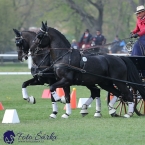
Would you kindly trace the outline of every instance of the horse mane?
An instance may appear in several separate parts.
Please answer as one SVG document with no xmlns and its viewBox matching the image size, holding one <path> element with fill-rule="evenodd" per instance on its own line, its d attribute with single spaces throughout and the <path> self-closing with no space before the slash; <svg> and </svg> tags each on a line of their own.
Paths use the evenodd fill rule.
<svg viewBox="0 0 145 145">
<path fill-rule="evenodd" d="M 64 41 L 65 41 L 66 45 L 68 45 L 69 48 L 71 45 L 69 41 L 67 39 L 62 33 L 55 29 L 51 27 L 48 28 L 51 29 L 55 31 L 57 35 L 59 35 L 60 38 Z"/>
</svg>

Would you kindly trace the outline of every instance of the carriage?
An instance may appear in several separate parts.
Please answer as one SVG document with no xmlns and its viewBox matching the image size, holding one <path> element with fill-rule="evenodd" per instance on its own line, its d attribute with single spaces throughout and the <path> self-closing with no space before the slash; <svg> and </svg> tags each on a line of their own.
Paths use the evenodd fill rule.
<svg viewBox="0 0 145 145">
<path fill-rule="evenodd" d="M 145 66 L 144 64 L 145 60 L 145 56 L 131 56 L 127 55 L 126 57 L 127 57 L 133 62 L 137 69 L 140 77 L 141 78 L 143 83 L 145 82 Z M 145 115 L 145 102 L 142 98 L 138 91 L 134 90 L 131 88 L 129 89 L 133 92 L 133 96 L 136 109 L 135 108 L 135 113 L 140 116 Z M 126 113 L 127 107 L 128 106 L 127 103 L 122 100 L 122 98 L 119 98 L 117 101 L 116 106 L 117 114 L 120 116 L 124 113 L 122 112 Z M 130 54 L 132 50 L 132 48 L 136 40 L 137 39 L 130 39 L 130 40 L 126 45 L 125 47 L 128 53 Z M 108 92 L 107 95 L 107 105 L 110 101 L 114 96 L 112 93 Z"/>
<path fill-rule="evenodd" d="M 140 116 L 145 115 L 145 102 L 142 98 L 142 97 L 139 93 L 138 91 L 134 90 L 131 88 L 130 87 L 130 91 L 134 92 L 133 93 L 133 96 L 136 109 L 135 108 L 135 113 Z M 145 60 L 145 56 L 125 56 L 127 57 L 132 61 L 137 68 L 137 69 L 139 73 L 139 75 L 142 80 L 143 83 L 145 80 L 145 75 L 144 70 L 145 72 L 145 66 L 144 64 Z M 125 101 L 124 102 L 122 98 L 118 98 L 120 99 L 117 99 L 117 102 L 115 107 L 117 111 L 118 116 L 122 116 L 122 114 L 127 112 L 127 109 L 128 105 Z M 108 92 L 107 95 L 107 105 L 110 101 L 114 96 L 112 93 Z M 130 48 L 129 51 L 131 50 Z"/>
<path fill-rule="evenodd" d="M 140 63 L 140 59 L 128 57 L 120 58 L 122 57 L 112 57 L 108 55 L 92 55 L 90 54 L 85 56 L 79 55 L 81 54 L 79 50 L 73 49 L 70 48 L 70 44 L 66 38 L 58 31 L 52 28 L 47 27 L 47 24 L 42 23 L 42 27 L 39 32 L 36 36 L 34 40 L 34 46 L 31 46 L 31 49 L 34 54 L 38 54 L 36 53 L 45 49 L 42 48 L 47 47 L 45 50 L 49 49 L 51 54 L 53 70 L 58 77 L 60 79 L 50 86 L 50 90 L 53 97 L 56 102 L 56 96 L 55 89 L 63 86 L 65 90 L 66 104 L 66 113 L 61 116 L 66 119 L 71 114 L 70 103 L 70 85 L 82 85 L 87 87 L 91 92 L 91 96 L 84 106 L 82 106 L 81 114 L 87 114 L 87 107 L 96 97 L 96 92 L 99 97 L 101 91 L 94 85 L 97 84 L 102 88 L 105 88 L 107 91 L 118 95 L 116 96 L 121 96 L 121 92 L 122 94 L 126 94 L 128 103 L 126 103 L 125 97 L 119 98 L 117 100 L 119 103 L 116 108 L 121 110 L 119 114 L 120 116 L 124 107 L 125 114 L 128 106 L 128 110 L 132 112 L 126 115 L 127 118 L 132 116 L 133 106 L 133 99 L 135 103 L 135 112 L 139 115 L 143 115 L 142 110 L 143 106 L 141 102 L 142 96 L 145 101 L 145 93 L 144 86 L 137 87 L 137 83 L 142 85 L 141 76 L 138 71 L 140 68 L 136 68 L 133 64 Z M 45 74 L 44 73 L 49 70 L 49 67 L 38 73 L 34 76 Z M 18 32 L 18 37 L 23 43 L 27 40 L 19 36 L 20 35 Z M 131 75 L 130 79 L 128 82 L 127 75 L 128 71 Z M 110 101 L 111 103 L 110 97 L 110 93 L 108 93 L 108 105 Z M 20 47 L 20 52 L 25 51 L 24 47 Z M 134 82 L 134 80 L 136 84 L 125 85 L 130 82 Z M 92 65 L 92 62 L 97 63 L 97 65 Z M 134 98 L 132 98 L 131 90 L 133 93 Z M 95 114 L 101 112 L 96 110 Z M 37 49 L 35 46 L 37 46 L 42 49 Z M 120 65 L 120 70 L 118 70 L 118 65 Z M 111 107 L 111 112 L 115 110 Z M 107 71 L 109 66 L 110 68 L 108 73 Z M 129 86 L 134 86 L 133 89 Z M 44 61 L 42 58 L 40 62 Z M 19 40 L 17 44 L 20 44 Z M 104 64 L 100 64 L 101 61 Z M 142 71 L 145 68 L 141 68 Z M 122 74 L 123 71 L 126 74 Z M 27 95 L 26 99 L 29 99 Z M 103 76 L 107 74 L 108 76 Z M 115 87 L 113 82 L 115 82 Z M 54 113 L 51 117 L 55 115 Z M 107 65 L 110 64 L 110 66 Z M 136 78 L 134 76 L 136 75 Z M 110 112 L 110 107 L 109 110 Z M 134 62 L 135 59 L 135 63 Z"/>
</svg>

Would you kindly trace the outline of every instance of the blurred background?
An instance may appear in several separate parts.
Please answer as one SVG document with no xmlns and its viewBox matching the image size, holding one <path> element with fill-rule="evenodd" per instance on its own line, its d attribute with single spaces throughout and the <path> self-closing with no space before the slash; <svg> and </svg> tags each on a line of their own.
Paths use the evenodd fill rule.
<svg viewBox="0 0 145 145">
<path fill-rule="evenodd" d="M 121 40 L 122 39 L 129 37 L 129 33 L 135 26 L 136 16 L 134 13 L 138 5 L 144 5 L 145 0 L 56 0 L 25 0 L 0 0 L 0 54 L 16 50 L 14 41 L 14 37 L 13 28 L 20 30 L 37 30 L 41 25 L 41 21 L 47 21 L 48 26 L 52 27 L 57 29 L 65 35 L 70 42 L 74 39 L 78 41 L 86 29 L 89 29 L 93 36 L 97 29 L 101 30 L 107 41 L 106 43 L 112 42 L 117 34 Z"/>
</svg>

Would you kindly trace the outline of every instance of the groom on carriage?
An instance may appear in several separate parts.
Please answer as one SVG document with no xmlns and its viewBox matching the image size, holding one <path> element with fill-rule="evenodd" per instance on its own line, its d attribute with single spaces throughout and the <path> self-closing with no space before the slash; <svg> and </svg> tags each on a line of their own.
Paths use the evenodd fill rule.
<svg viewBox="0 0 145 145">
<path fill-rule="evenodd" d="M 140 5 L 142 6 L 138 6 L 136 9 L 136 10 L 135 14 L 137 15 L 136 27 L 135 28 L 131 33 L 131 38 L 135 38 L 139 37 L 137 41 L 135 43 L 133 47 L 133 49 L 131 55 L 133 56 L 137 55 L 135 56 L 145 56 L 145 9 L 143 5 Z"/>
</svg>

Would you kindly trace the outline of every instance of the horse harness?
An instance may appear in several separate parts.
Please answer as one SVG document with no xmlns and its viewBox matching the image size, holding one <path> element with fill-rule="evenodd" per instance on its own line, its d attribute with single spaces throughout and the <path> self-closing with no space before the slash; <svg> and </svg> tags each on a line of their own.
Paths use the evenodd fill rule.
<svg viewBox="0 0 145 145">
<path fill-rule="evenodd" d="M 132 84 L 140 86 L 145 86 L 145 84 L 140 84 L 127 81 L 123 80 L 121 80 L 113 78 L 100 75 L 96 74 L 93 74 L 92 72 L 85 70 L 85 66 L 87 62 L 87 55 L 84 55 L 84 54 L 80 52 L 81 58 L 80 63 L 80 67 L 76 67 L 71 65 L 71 54 L 73 50 L 73 48 L 70 49 L 64 54 L 58 58 L 53 62 L 52 63 L 50 67 L 48 69 L 48 67 L 40 72 L 37 74 L 40 75 L 46 74 L 44 73 L 52 68 L 56 69 L 57 68 L 64 68 L 77 71 L 78 72 L 85 74 L 93 75 L 94 76 L 103 78 L 109 80 L 121 82 L 128 84 Z M 62 63 L 56 64 L 57 61 L 61 59 L 67 54 L 70 53 L 69 57 L 69 61 L 68 65 L 67 63 Z M 52 49 L 68 49 L 66 48 L 49 48 Z"/>
</svg>

